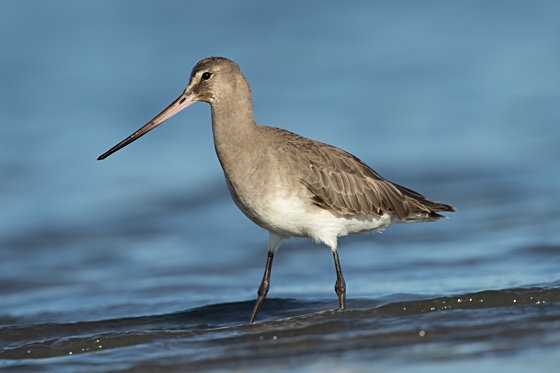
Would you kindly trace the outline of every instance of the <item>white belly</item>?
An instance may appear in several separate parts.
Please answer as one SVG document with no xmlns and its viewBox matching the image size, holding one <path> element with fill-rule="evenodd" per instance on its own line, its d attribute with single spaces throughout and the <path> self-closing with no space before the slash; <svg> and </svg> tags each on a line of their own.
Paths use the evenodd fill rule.
<svg viewBox="0 0 560 373">
<path fill-rule="evenodd" d="M 349 235 L 357 233 L 383 230 L 396 221 L 392 214 L 386 212 L 383 216 L 373 215 L 340 215 L 311 204 L 311 199 L 302 199 L 295 196 L 278 196 L 270 201 L 266 209 L 260 212 L 260 218 L 264 223 L 263 227 L 281 236 L 308 237 L 332 247 L 336 245 L 337 237 Z"/>
<path fill-rule="evenodd" d="M 238 185 L 236 189 L 226 176 L 226 181 L 231 194 L 236 204 L 248 218 L 261 227 L 283 237 L 307 237 L 332 247 L 336 247 L 337 237 L 372 231 L 381 231 L 390 225 L 400 221 L 392 212 L 386 212 L 382 215 L 341 215 L 317 206 L 313 204 L 310 193 L 303 184 L 282 183 L 278 180 L 261 181 L 260 188 L 243 188 L 243 185 Z M 298 186 L 297 190 L 286 190 L 289 188 L 270 188 L 271 185 L 287 185 Z"/>
</svg>

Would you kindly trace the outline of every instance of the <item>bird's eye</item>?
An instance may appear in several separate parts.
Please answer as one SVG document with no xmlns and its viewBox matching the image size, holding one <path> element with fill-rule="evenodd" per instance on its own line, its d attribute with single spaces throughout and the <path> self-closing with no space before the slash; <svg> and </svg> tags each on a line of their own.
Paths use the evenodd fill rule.
<svg viewBox="0 0 560 373">
<path fill-rule="evenodd" d="M 211 79 L 209 78 L 213 75 L 209 72 L 204 72 L 202 75 L 202 79 L 205 80 Z"/>
</svg>

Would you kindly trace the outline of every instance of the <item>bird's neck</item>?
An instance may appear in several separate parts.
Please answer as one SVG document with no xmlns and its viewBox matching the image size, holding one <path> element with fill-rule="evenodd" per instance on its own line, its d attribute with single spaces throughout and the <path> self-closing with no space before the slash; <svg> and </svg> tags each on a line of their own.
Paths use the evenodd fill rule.
<svg viewBox="0 0 560 373">
<path fill-rule="evenodd" d="M 214 141 L 216 152 L 222 166 L 226 174 L 230 173 L 232 168 L 243 163 L 247 156 L 253 153 L 249 150 L 258 142 L 259 129 L 255 121 L 251 96 L 250 92 L 244 95 L 237 95 L 231 99 L 220 100 L 212 104 L 212 122 Z"/>
</svg>

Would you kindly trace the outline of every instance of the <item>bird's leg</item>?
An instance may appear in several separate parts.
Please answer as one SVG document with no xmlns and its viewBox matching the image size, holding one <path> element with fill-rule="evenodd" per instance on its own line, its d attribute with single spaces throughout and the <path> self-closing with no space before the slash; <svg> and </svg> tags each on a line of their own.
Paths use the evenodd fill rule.
<svg viewBox="0 0 560 373">
<path fill-rule="evenodd" d="M 270 278 L 273 259 L 275 253 L 280 245 L 281 241 L 286 237 L 282 237 L 270 232 L 269 235 L 269 240 L 268 255 L 264 274 L 260 285 L 257 293 L 258 297 L 252 312 L 249 323 L 253 323 L 269 290 L 270 284 Z"/>
<path fill-rule="evenodd" d="M 262 280 L 257 293 L 258 297 L 252 312 L 249 323 L 253 323 L 267 294 L 269 290 L 270 284 L 270 277 L 274 252 L 269 251 L 268 254 L 265 270 Z"/>
<path fill-rule="evenodd" d="M 341 269 L 338 253 L 336 248 L 332 249 L 335 265 L 337 275 L 337 279 L 335 285 L 335 291 L 338 296 L 339 300 L 340 309 L 344 309 L 346 306 L 346 285 Z"/>
</svg>

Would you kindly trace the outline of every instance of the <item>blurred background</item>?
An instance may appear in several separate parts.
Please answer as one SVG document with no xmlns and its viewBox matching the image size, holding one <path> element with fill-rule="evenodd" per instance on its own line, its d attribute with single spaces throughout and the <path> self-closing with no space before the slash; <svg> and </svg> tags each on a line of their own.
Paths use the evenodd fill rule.
<svg viewBox="0 0 560 373">
<path fill-rule="evenodd" d="M 559 272 L 560 100 L 560 1 L 406 1 L 304 2 L 210 1 L 27 1 L 5 0 L 0 3 L 0 287 L 0 319 L 23 323 L 67 320 L 80 321 L 178 311 L 193 307 L 254 299 L 266 258 L 267 233 L 244 217 L 231 201 L 213 148 L 209 105 L 198 103 L 138 141 L 100 163 L 96 158 L 152 118 L 183 91 L 195 62 L 213 54 L 236 60 L 252 86 L 257 123 L 279 127 L 343 148 L 365 161 L 384 177 L 459 208 L 459 212 L 438 223 L 394 226 L 381 235 L 372 234 L 342 239 L 339 247 L 350 298 L 373 298 L 396 294 L 445 294 L 548 283 L 560 279 Z M 269 297 L 335 300 L 333 260 L 327 249 L 303 239 L 288 242 L 277 255 Z"/>
</svg>

